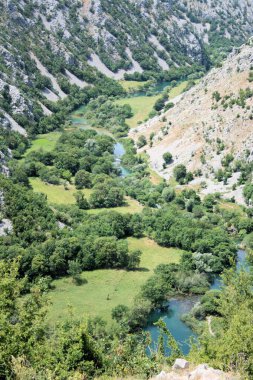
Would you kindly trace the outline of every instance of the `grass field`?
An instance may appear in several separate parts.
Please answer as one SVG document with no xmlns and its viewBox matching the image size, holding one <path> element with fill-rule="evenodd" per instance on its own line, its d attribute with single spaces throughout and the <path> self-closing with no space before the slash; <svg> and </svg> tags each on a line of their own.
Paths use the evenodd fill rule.
<svg viewBox="0 0 253 380">
<path fill-rule="evenodd" d="M 69 314 L 70 306 L 74 315 L 78 318 L 88 316 L 92 317 L 99 316 L 111 323 L 111 310 L 119 304 L 123 304 L 131 306 L 135 297 L 138 293 L 141 287 L 152 274 L 155 267 L 162 263 L 175 263 L 179 261 L 182 251 L 176 249 L 159 247 L 154 241 L 147 238 L 138 239 L 132 238 L 128 239 L 130 249 L 141 249 L 143 253 L 141 260 L 141 270 L 128 272 L 123 270 L 98 270 L 90 272 L 83 272 L 82 278 L 87 280 L 87 283 L 80 286 L 74 285 L 69 277 L 54 281 L 55 289 L 49 293 L 52 304 L 49 309 L 49 321 L 52 323 L 65 320 Z"/>
<path fill-rule="evenodd" d="M 94 209 L 88 210 L 88 213 L 93 214 L 98 214 L 99 212 L 106 211 L 116 211 L 120 213 L 125 214 L 129 213 L 131 214 L 138 213 L 142 211 L 143 207 L 139 202 L 131 198 L 127 197 L 126 198 L 126 205 L 121 207 L 110 208 Z"/>
<path fill-rule="evenodd" d="M 46 152 L 48 152 L 52 151 L 55 147 L 56 144 L 62 133 L 60 132 L 52 132 L 50 133 L 39 135 L 39 137 L 34 140 L 33 139 L 32 146 L 26 151 L 25 156 L 29 154 L 31 152 L 40 150 L 40 149 Z"/>
<path fill-rule="evenodd" d="M 52 185 L 44 183 L 40 178 L 30 178 L 30 183 L 34 191 L 36 192 L 45 194 L 49 203 L 52 204 L 75 204 L 76 201 L 74 195 L 77 191 L 74 185 L 69 185 L 67 190 L 65 190 L 63 185 Z M 130 213 L 137 213 L 142 211 L 143 207 L 140 203 L 135 200 L 128 197 L 126 197 L 126 205 L 121 207 L 110 208 L 104 209 L 92 209 L 87 211 L 88 213 L 95 214 L 99 213 L 103 211 L 116 211 L 123 214 Z M 88 200 L 92 192 L 92 189 L 84 189 L 80 191 L 82 191 Z"/>
<path fill-rule="evenodd" d="M 148 118 L 149 114 L 153 108 L 154 105 L 157 100 L 161 95 L 156 95 L 152 96 L 139 96 L 127 98 L 120 99 L 115 102 L 120 105 L 128 104 L 130 105 L 132 109 L 133 115 L 132 117 L 126 120 L 127 124 L 132 128 L 136 127 L 138 124 L 138 122 L 142 122 L 146 119 Z"/>
<path fill-rule="evenodd" d="M 169 94 L 169 97 L 171 100 L 181 94 L 185 89 L 188 83 L 188 81 L 184 81 L 182 82 L 178 85 L 176 87 L 172 88 Z"/>
<path fill-rule="evenodd" d="M 44 193 L 47 197 L 48 202 L 52 204 L 73 204 L 77 201 L 75 201 L 74 193 L 78 191 L 76 189 L 73 185 L 69 185 L 69 190 L 65 190 L 63 185 L 52 185 L 44 183 L 41 179 L 37 178 L 30 178 L 30 183 L 32 187 L 35 192 Z M 81 190 L 85 195 L 88 199 L 93 190 L 88 189 Z"/>
<path fill-rule="evenodd" d="M 152 110 L 155 103 L 161 96 L 161 94 L 150 96 L 138 96 L 127 98 L 120 99 L 115 102 L 120 105 L 128 104 L 132 107 L 133 116 L 125 121 L 131 128 L 135 128 L 139 122 L 143 122 L 147 119 L 149 115 Z M 188 82 L 184 81 L 170 91 L 169 96 L 170 100 L 181 94 L 186 87 Z"/>
<path fill-rule="evenodd" d="M 145 84 L 147 82 L 132 81 L 128 81 L 123 80 L 119 81 L 119 82 L 126 91 L 132 91 L 136 90 L 137 91 L 141 89 Z"/>
</svg>

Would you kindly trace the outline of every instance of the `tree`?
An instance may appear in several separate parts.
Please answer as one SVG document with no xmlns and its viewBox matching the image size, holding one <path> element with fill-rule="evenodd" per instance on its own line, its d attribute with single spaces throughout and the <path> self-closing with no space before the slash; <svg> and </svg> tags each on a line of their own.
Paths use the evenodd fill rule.
<svg viewBox="0 0 253 380">
<path fill-rule="evenodd" d="M 76 260 L 74 261 L 68 261 L 68 265 L 69 267 L 67 273 L 71 276 L 74 283 L 78 285 L 82 282 L 81 276 L 82 270 L 80 263 Z"/>
<path fill-rule="evenodd" d="M 167 338 L 167 343 L 168 347 L 171 351 L 169 358 L 170 363 L 172 363 L 174 362 L 176 358 L 178 358 L 182 356 L 182 353 L 179 347 L 177 342 L 167 327 L 164 321 L 161 318 L 154 324 L 159 327 L 160 331 L 160 333 L 164 334 Z"/>
<path fill-rule="evenodd" d="M 121 305 L 119 305 L 112 309 L 112 319 L 116 320 L 119 324 L 126 315 L 129 311 L 129 308 L 127 306 L 123 305 L 119 304 Z"/>
<path fill-rule="evenodd" d="M 105 184 L 103 185 L 97 185 L 94 189 L 93 193 L 92 193 L 90 198 L 90 202 L 93 208 L 108 208 L 122 206 L 124 202 L 124 194 L 121 188 L 110 186 L 109 184 Z"/>
<path fill-rule="evenodd" d="M 84 170 L 80 170 L 76 173 L 75 178 L 75 185 L 78 190 L 85 188 L 91 188 L 91 177 L 90 173 Z"/>
<path fill-rule="evenodd" d="M 187 172 L 186 167 L 184 165 L 180 164 L 181 165 L 178 165 L 174 168 L 173 173 L 176 180 L 178 182 L 181 184 L 183 184 L 184 183 Z"/>
<path fill-rule="evenodd" d="M 83 210 L 88 210 L 90 207 L 89 203 L 82 192 L 80 191 L 79 191 L 74 194 L 74 195 L 76 199 L 76 202 L 79 208 Z"/>
<path fill-rule="evenodd" d="M 252 280 L 252 274 L 242 271 L 235 273 L 232 269 L 223 275 L 223 281 L 225 286 L 220 293 L 218 298 L 216 298 L 216 309 L 219 314 L 218 332 L 215 336 L 215 340 L 206 330 L 200 338 L 200 346 L 193 348 L 190 354 L 191 358 L 198 358 L 199 361 L 203 360 L 208 360 L 212 366 L 222 368 L 227 371 L 232 368 L 236 368 L 242 374 L 242 378 L 252 378 L 253 374 L 253 331 L 252 327 L 253 319 L 253 303 Z"/>
<path fill-rule="evenodd" d="M 243 193 L 244 197 L 248 205 L 249 204 L 253 202 L 253 185 L 252 183 L 248 183 L 244 186 Z"/>
<path fill-rule="evenodd" d="M 0 378 L 11 378 L 11 357 L 25 357 L 27 361 L 32 361 L 36 356 L 40 346 L 44 344 L 46 337 L 45 317 L 46 313 L 45 307 L 46 301 L 39 287 L 34 287 L 29 295 L 20 302 L 20 297 L 26 286 L 26 280 L 18 278 L 19 265 L 18 261 L 8 262 L 0 261 L 0 322 L 1 328 L 0 351 Z"/>
<path fill-rule="evenodd" d="M 129 260 L 127 243 L 124 241 L 117 241 L 115 237 L 98 237 L 94 242 L 93 248 L 95 256 L 95 263 L 97 268 L 126 268 Z"/>
<path fill-rule="evenodd" d="M 137 147 L 140 148 L 145 147 L 143 146 L 147 145 L 147 141 L 145 136 L 144 135 L 140 135 L 142 136 L 139 136 L 137 143 Z"/>
<path fill-rule="evenodd" d="M 169 203 L 170 202 L 175 198 L 176 194 L 175 195 L 175 190 L 171 187 L 167 187 L 163 189 L 162 196 L 165 202 Z"/>
<path fill-rule="evenodd" d="M 129 253 L 129 258 L 127 268 L 128 269 L 130 270 L 138 268 L 140 264 L 140 258 L 142 254 L 143 253 L 139 250 L 135 250 L 135 251 Z"/>
<path fill-rule="evenodd" d="M 169 152 L 167 152 L 163 154 L 163 158 L 166 165 L 170 164 L 172 161 L 172 154 Z"/>
</svg>

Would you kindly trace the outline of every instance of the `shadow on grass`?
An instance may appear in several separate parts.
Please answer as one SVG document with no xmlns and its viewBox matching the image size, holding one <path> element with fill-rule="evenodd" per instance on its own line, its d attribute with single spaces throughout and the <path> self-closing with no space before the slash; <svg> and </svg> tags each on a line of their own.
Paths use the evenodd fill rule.
<svg viewBox="0 0 253 380">
<path fill-rule="evenodd" d="M 133 268 L 128 270 L 130 273 L 130 271 L 133 272 L 147 272 L 151 271 L 147 268 L 142 268 L 144 267 L 140 268 Z"/>
<path fill-rule="evenodd" d="M 77 278 L 73 279 L 73 283 L 77 286 L 80 286 L 88 283 L 87 279 Z"/>
</svg>

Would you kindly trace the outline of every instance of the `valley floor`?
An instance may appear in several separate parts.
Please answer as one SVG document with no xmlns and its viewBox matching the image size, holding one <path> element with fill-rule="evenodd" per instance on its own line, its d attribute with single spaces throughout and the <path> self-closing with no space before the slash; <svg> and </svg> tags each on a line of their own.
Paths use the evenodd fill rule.
<svg viewBox="0 0 253 380">
<path fill-rule="evenodd" d="M 172 248 L 164 248 L 159 246 L 153 241 L 147 238 L 138 239 L 134 238 L 128 238 L 129 249 L 133 250 L 140 249 L 142 252 L 140 268 L 134 271 L 116 270 L 109 269 L 107 270 L 96 270 L 82 273 L 82 279 L 88 281 L 79 286 L 75 285 L 70 278 L 67 277 L 54 281 L 53 285 L 55 288 L 50 294 L 52 304 L 49 310 L 49 320 L 52 324 L 58 321 L 63 321 L 69 317 L 71 312 L 80 319 L 84 317 L 101 317 L 106 321 L 111 323 L 111 312 L 113 308 L 120 304 L 128 306 L 132 306 L 134 298 L 139 292 L 141 287 L 152 274 L 156 266 L 160 264 L 178 263 L 183 251 Z"/>
</svg>

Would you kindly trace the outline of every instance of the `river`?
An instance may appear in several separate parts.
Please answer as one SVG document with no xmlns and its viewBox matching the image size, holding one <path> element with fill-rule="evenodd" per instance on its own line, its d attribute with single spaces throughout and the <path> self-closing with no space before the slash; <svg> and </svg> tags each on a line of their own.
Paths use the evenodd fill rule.
<svg viewBox="0 0 253 380">
<path fill-rule="evenodd" d="M 79 128 L 83 130 L 87 130 L 90 129 L 95 131 L 99 134 L 103 134 L 107 135 L 111 137 L 115 140 L 114 151 L 115 162 L 115 166 L 119 168 L 121 172 L 121 177 L 125 177 L 129 175 L 130 171 L 123 166 L 121 164 L 122 157 L 125 153 L 125 149 L 122 143 L 116 140 L 112 133 L 107 130 L 104 128 L 97 128 L 90 125 L 88 121 L 85 117 L 85 106 L 82 106 L 72 115 L 71 120 L 72 124 Z"/>
<path fill-rule="evenodd" d="M 189 340 L 197 338 L 196 334 L 180 319 L 185 314 L 189 313 L 193 307 L 199 300 L 199 296 L 189 296 L 182 298 L 174 298 L 170 300 L 167 305 L 168 307 L 167 311 L 156 310 L 151 314 L 147 328 L 144 330 L 151 334 L 152 343 L 151 344 L 151 349 L 156 349 L 160 332 L 158 327 L 154 326 L 154 322 L 158 321 L 159 318 L 162 318 L 171 333 L 176 340 L 182 350 L 183 354 L 187 355 L 190 349 Z M 242 250 L 238 250 L 237 255 L 237 262 L 236 266 L 237 270 L 244 268 L 245 270 L 249 269 L 246 258 L 246 252 Z M 217 276 L 214 281 L 210 288 L 211 289 L 219 290 L 222 286 L 221 278 Z M 169 354 L 169 348 L 166 353 Z"/>
<path fill-rule="evenodd" d="M 194 306 L 199 300 L 200 296 L 187 296 L 189 297 L 173 298 L 167 303 L 168 309 L 165 311 L 157 310 L 152 313 L 149 319 L 148 325 L 145 331 L 149 332 L 152 340 L 151 349 L 156 349 L 160 332 L 158 328 L 154 324 L 159 318 L 163 319 L 166 325 L 178 343 L 182 351 L 185 355 L 188 354 L 190 348 L 189 341 L 191 338 L 196 339 L 196 335 L 181 319 L 182 315 L 189 313 Z M 72 117 L 72 123 L 81 129 L 92 129 L 101 134 L 106 134 L 115 139 L 111 133 L 107 130 L 100 128 L 91 127 L 85 117 L 85 107 L 81 107 Z M 114 151 L 115 165 L 120 168 L 122 178 L 127 176 L 131 173 L 120 164 L 125 151 L 123 144 L 116 140 L 115 140 Z M 246 253 L 242 250 L 238 250 L 237 255 L 237 262 L 236 266 L 238 270 L 243 267 L 247 270 Z M 221 278 L 218 275 L 209 289 L 218 290 L 222 287 Z M 167 350 L 167 354 L 169 354 L 169 350 Z"/>
</svg>

